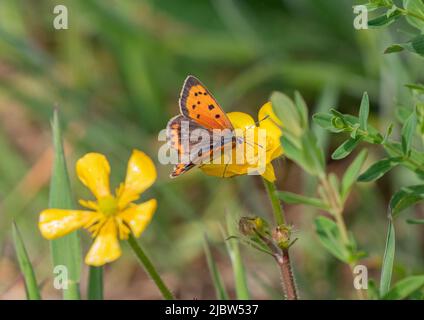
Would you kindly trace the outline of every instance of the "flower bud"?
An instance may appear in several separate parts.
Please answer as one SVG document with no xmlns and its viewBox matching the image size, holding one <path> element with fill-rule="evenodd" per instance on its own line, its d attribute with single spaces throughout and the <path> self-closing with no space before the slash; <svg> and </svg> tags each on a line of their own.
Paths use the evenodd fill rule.
<svg viewBox="0 0 424 320">
<path fill-rule="evenodd" d="M 344 129 L 346 125 L 345 124 L 342 118 L 338 117 L 333 117 L 331 120 L 333 127 L 337 128 L 338 129 Z"/>
<path fill-rule="evenodd" d="M 287 249 L 289 246 L 290 242 L 291 228 L 287 226 L 282 225 L 275 228 L 272 233 L 272 237 L 275 242 L 279 247 L 283 249 Z"/>
<path fill-rule="evenodd" d="M 262 218 L 258 217 L 242 217 L 239 221 L 239 232 L 246 236 L 253 236 L 257 233 L 255 232 L 262 233 L 263 233 L 266 227 L 266 223 Z"/>
</svg>

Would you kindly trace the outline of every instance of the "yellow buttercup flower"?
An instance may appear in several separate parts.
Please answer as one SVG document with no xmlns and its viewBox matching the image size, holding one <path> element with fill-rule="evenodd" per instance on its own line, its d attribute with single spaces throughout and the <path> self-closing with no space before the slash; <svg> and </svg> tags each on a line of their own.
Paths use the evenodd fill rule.
<svg viewBox="0 0 424 320">
<path fill-rule="evenodd" d="M 39 228 L 43 236 L 47 239 L 52 240 L 63 236 L 80 228 L 85 228 L 92 234 L 94 241 L 85 259 L 86 264 L 94 266 L 100 266 L 113 261 L 120 257 L 121 253 L 119 239 L 123 240 L 128 239 L 130 231 L 138 238 L 151 220 L 157 206 L 156 199 L 151 199 L 140 204 L 133 204 L 143 192 L 153 184 L 157 176 L 156 169 L 152 160 L 144 153 L 134 149 L 128 163 L 125 182 L 121 183 L 117 189 L 115 195 L 111 194 L 109 183 L 110 166 L 105 156 L 98 153 L 88 153 L 78 160 L 76 166 L 76 171 L 80 181 L 95 195 L 96 201 L 79 200 L 80 204 L 89 210 L 48 209 L 41 212 L 39 219 Z"/>
<path fill-rule="evenodd" d="M 226 161 L 225 154 L 221 156 L 221 162 L 218 164 L 214 163 L 204 164 L 200 167 L 203 172 L 212 176 L 225 177 L 229 177 L 246 174 L 256 171 L 267 180 L 271 182 L 276 181 L 274 170 L 271 161 L 283 154 L 283 150 L 280 141 L 282 133 L 281 127 L 282 123 L 278 118 L 273 111 L 271 102 L 268 102 L 260 108 L 258 115 L 259 127 L 250 115 L 242 112 L 232 112 L 227 114 L 235 130 L 241 129 L 243 136 L 243 143 L 239 143 L 233 148 L 230 161 Z M 237 154 L 244 154 L 243 160 L 241 163 L 237 161 Z M 260 136 L 260 128 L 266 134 L 262 137 L 262 142 Z M 262 152 L 263 157 L 259 156 Z"/>
</svg>

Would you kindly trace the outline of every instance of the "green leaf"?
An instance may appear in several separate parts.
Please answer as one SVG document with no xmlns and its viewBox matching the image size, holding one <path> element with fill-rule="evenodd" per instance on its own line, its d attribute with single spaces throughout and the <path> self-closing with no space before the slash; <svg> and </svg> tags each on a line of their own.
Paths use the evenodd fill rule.
<svg viewBox="0 0 424 320">
<path fill-rule="evenodd" d="M 405 122 L 402 128 L 401 134 L 402 138 L 402 150 L 405 155 L 408 155 L 410 151 L 417 123 L 417 118 L 416 111 L 414 110 Z"/>
<path fill-rule="evenodd" d="M 396 166 L 401 162 L 402 158 L 397 157 L 393 157 L 391 158 L 387 158 L 380 160 L 373 164 L 363 173 L 358 177 L 358 181 L 363 182 L 368 182 L 376 180 L 380 178 L 386 173 Z"/>
<path fill-rule="evenodd" d="M 54 267 L 61 265 L 66 267 L 68 272 L 68 288 L 63 290 L 63 298 L 69 300 L 76 299 L 80 299 L 79 286 L 81 267 L 82 262 L 79 235 L 78 230 L 62 237 L 51 241 L 51 248 Z M 73 209 L 73 204 L 71 191 L 64 153 L 63 149 L 61 132 L 57 110 L 55 111 L 52 123 L 53 138 L 54 146 L 54 157 L 53 170 L 50 184 L 49 207 L 61 209 Z"/>
<path fill-rule="evenodd" d="M 403 51 L 405 49 L 403 45 L 401 44 L 392 44 L 384 50 L 384 54 L 397 53 Z"/>
<path fill-rule="evenodd" d="M 385 253 L 384 251 L 383 261 L 380 279 L 380 291 L 379 289 L 380 296 L 384 296 L 388 291 L 390 287 L 390 283 L 391 281 L 394 261 L 395 251 L 395 231 L 394 226 L 391 220 L 389 220 L 388 229 L 386 238 Z"/>
<path fill-rule="evenodd" d="M 421 56 L 424 56 L 424 35 L 419 35 L 404 43 L 394 44 L 385 49 L 384 53 L 388 54 L 400 52 L 404 50 L 408 50 L 410 52 L 418 54 Z"/>
<path fill-rule="evenodd" d="M 347 169 L 342 179 L 341 188 L 341 197 L 343 201 L 346 199 L 355 181 L 356 181 L 362 167 L 362 166 L 366 159 L 368 154 L 366 149 L 363 149 L 357 156 Z"/>
<path fill-rule="evenodd" d="M 303 129 L 304 129 L 308 128 L 308 108 L 303 98 L 299 92 L 297 91 L 295 91 L 294 96 L 294 101 L 300 118 L 300 122 Z"/>
<path fill-rule="evenodd" d="M 412 83 L 408 84 L 405 84 L 405 87 L 410 88 L 408 89 L 416 90 L 422 93 L 424 93 L 424 85 L 419 83 Z"/>
<path fill-rule="evenodd" d="M 418 290 L 424 287 L 424 275 L 417 276 L 410 276 L 403 279 L 396 283 L 383 297 L 384 300 L 399 300 L 408 298 L 412 294 Z"/>
<path fill-rule="evenodd" d="M 367 93 L 366 91 L 363 95 L 361 102 L 359 113 L 359 117 L 360 127 L 358 127 L 362 130 L 367 131 L 367 125 L 369 113 L 369 98 Z"/>
<path fill-rule="evenodd" d="M 40 300 L 41 298 L 34 271 L 26 250 L 23 240 L 16 224 L 13 222 L 12 228 L 12 232 L 15 250 L 19 265 L 21 271 L 23 275 L 25 283 L 26 295 L 28 300 Z"/>
<path fill-rule="evenodd" d="M 291 139 L 285 135 L 284 134 L 281 138 L 281 143 L 284 149 L 284 154 L 290 159 L 296 162 L 300 162 L 301 161 L 303 156 L 299 146 L 294 143 L 292 139 Z"/>
<path fill-rule="evenodd" d="M 225 286 L 218 268 L 212 255 L 209 247 L 209 243 L 206 235 L 205 233 L 204 240 L 204 249 L 210 274 L 212 278 L 214 285 L 217 297 L 220 300 L 228 300 L 229 298 L 228 294 L 226 290 Z"/>
<path fill-rule="evenodd" d="M 321 216 L 315 219 L 316 231 L 320 241 L 325 248 L 338 259 L 348 264 L 349 258 L 349 254 L 345 247 L 342 244 L 341 236 L 338 228 L 335 222 L 325 217 Z"/>
<path fill-rule="evenodd" d="M 335 160 L 339 160 L 344 158 L 348 156 L 355 148 L 359 143 L 361 140 L 359 137 L 355 139 L 351 138 L 350 138 L 344 142 L 332 153 L 331 157 Z"/>
<path fill-rule="evenodd" d="M 398 19 L 402 16 L 401 11 L 400 11 L 396 9 L 391 12 L 388 11 L 388 14 L 384 14 L 368 21 L 368 26 L 372 28 L 390 25 L 392 23 Z"/>
<path fill-rule="evenodd" d="M 98 267 L 90 266 L 89 272 L 88 289 L 87 296 L 89 300 L 103 300 L 103 267 Z"/>
<path fill-rule="evenodd" d="M 406 219 L 407 223 L 412 224 L 424 224 L 424 219 L 407 219 L 407 221 Z"/>
<path fill-rule="evenodd" d="M 365 135 L 361 135 L 361 138 L 365 141 L 370 143 L 379 144 L 383 141 L 383 137 L 379 132 L 379 131 L 372 126 L 368 124 L 367 129 L 367 134 Z M 348 114 L 344 115 L 344 120 L 348 123 L 350 127 L 355 127 L 360 124 L 359 123 L 359 118 Z"/>
<path fill-rule="evenodd" d="M 370 2 L 364 4 L 365 7 L 367 8 L 368 12 L 371 12 L 381 8 L 383 8 L 387 6 L 386 3 L 388 0 L 370 0 Z"/>
<path fill-rule="evenodd" d="M 383 138 L 383 144 L 388 141 L 388 139 L 392 133 L 393 129 L 393 123 L 390 123 L 386 130 L 385 134 Z"/>
<path fill-rule="evenodd" d="M 289 159 L 293 161 L 300 166 L 304 170 L 312 175 L 316 175 L 316 170 L 314 162 L 309 159 L 310 158 L 305 158 L 305 154 L 302 150 L 300 146 L 301 145 L 297 146 L 295 142 L 286 135 L 281 136 L 281 143 L 283 147 L 284 151 L 284 155 Z"/>
<path fill-rule="evenodd" d="M 228 254 L 229 254 L 233 269 L 234 276 L 235 282 L 235 288 L 237 299 L 242 300 L 250 300 L 250 295 L 247 283 L 247 280 L 245 268 L 240 252 L 240 249 L 237 240 L 232 238 L 228 240 L 228 236 L 224 235 L 227 240 L 225 241 Z M 232 222 L 230 215 L 226 215 L 227 223 L 227 227 L 229 234 L 235 234 L 236 230 L 235 226 Z"/>
<path fill-rule="evenodd" d="M 303 157 L 306 163 L 308 163 L 309 167 L 313 169 L 314 174 L 320 175 L 324 173 L 325 164 L 323 151 L 318 145 L 317 140 L 313 132 L 309 130 L 304 132 L 301 139 L 302 141 L 302 149 Z"/>
<path fill-rule="evenodd" d="M 371 278 L 368 282 L 368 299 L 371 300 L 379 300 L 380 298 L 379 294 L 378 289 L 374 280 L 372 279 Z"/>
<path fill-rule="evenodd" d="M 424 185 L 415 185 L 413 186 L 404 187 L 393 195 L 390 201 L 389 207 L 390 207 L 392 217 L 397 217 L 400 212 L 405 209 L 424 199 Z"/>
<path fill-rule="evenodd" d="M 280 92 L 273 92 L 270 99 L 275 113 L 282 122 L 284 124 L 283 131 L 291 133 L 293 136 L 298 137 L 301 135 L 302 131 L 301 122 L 301 118 L 297 108 L 293 102 L 289 97 L 284 94 Z"/>
<path fill-rule="evenodd" d="M 403 0 L 403 5 L 404 7 L 407 11 L 412 12 L 421 16 L 424 17 L 424 3 L 420 0 Z M 422 20 L 412 16 L 408 15 L 406 17 L 407 22 L 412 26 L 420 30 L 420 31 L 424 31 L 424 23 Z"/>
<path fill-rule="evenodd" d="M 337 127 L 334 126 L 333 118 L 334 120 L 334 115 L 327 113 L 321 112 L 317 112 L 319 113 L 316 113 L 312 116 L 313 120 L 318 126 L 322 127 L 322 128 L 335 133 L 341 132 L 345 129 Z"/>
<path fill-rule="evenodd" d="M 320 209 L 327 210 L 329 209 L 328 205 L 326 204 L 320 199 L 312 197 L 309 197 L 289 192 L 281 191 L 278 192 L 278 197 L 286 203 L 291 204 L 302 204 L 312 206 Z"/>
</svg>

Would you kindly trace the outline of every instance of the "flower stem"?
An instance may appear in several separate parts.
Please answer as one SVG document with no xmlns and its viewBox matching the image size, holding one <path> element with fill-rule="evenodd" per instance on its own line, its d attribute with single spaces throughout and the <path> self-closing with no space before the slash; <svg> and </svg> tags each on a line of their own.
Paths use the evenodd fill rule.
<svg viewBox="0 0 424 320">
<path fill-rule="evenodd" d="M 275 258 L 280 268 L 283 285 L 283 289 L 288 300 L 298 300 L 298 295 L 295 280 L 291 265 L 289 253 L 289 247 L 282 250 L 282 255 L 275 255 Z M 285 225 L 286 221 L 282 207 L 279 198 L 277 197 L 275 184 L 264 179 L 263 179 L 265 187 L 272 205 L 273 213 L 275 221 L 278 226 Z"/>
<path fill-rule="evenodd" d="M 282 207 L 281 206 L 279 198 L 276 195 L 276 188 L 275 184 L 265 179 L 263 179 L 264 184 L 266 189 L 272 206 L 274 218 L 277 225 L 281 225 L 285 224 L 285 219 Z"/>
<path fill-rule="evenodd" d="M 147 273 L 148 273 L 162 294 L 163 298 L 167 300 L 172 300 L 175 298 L 171 292 L 167 287 L 156 270 L 152 263 L 143 250 L 135 238 L 131 233 L 128 240 L 128 241 L 132 249 Z"/>
<path fill-rule="evenodd" d="M 87 298 L 90 300 L 103 300 L 103 267 L 96 267 L 90 266 L 89 273 L 89 282 L 88 287 Z"/>
<path fill-rule="evenodd" d="M 328 181 L 328 177 L 324 175 L 320 180 L 324 189 L 330 204 L 331 208 L 329 211 L 335 218 L 336 224 L 340 233 L 342 243 L 346 248 L 350 242 L 348 233 L 346 225 L 343 216 L 343 210 L 344 205 L 341 203 L 340 198 L 337 192 Z M 361 289 L 356 290 L 358 298 L 362 301 L 365 297 Z M 353 261 L 347 264 L 351 270 L 352 276 L 356 261 Z"/>
<path fill-rule="evenodd" d="M 277 261 L 280 267 L 281 271 L 281 275 L 284 286 L 286 290 L 287 299 L 290 300 L 298 300 L 298 296 L 297 294 L 294 276 L 291 267 L 290 257 L 289 254 L 288 249 L 283 249 L 282 253 L 283 251 L 282 259 L 278 259 Z M 292 285 L 287 285 L 287 284 L 291 284 Z"/>
</svg>

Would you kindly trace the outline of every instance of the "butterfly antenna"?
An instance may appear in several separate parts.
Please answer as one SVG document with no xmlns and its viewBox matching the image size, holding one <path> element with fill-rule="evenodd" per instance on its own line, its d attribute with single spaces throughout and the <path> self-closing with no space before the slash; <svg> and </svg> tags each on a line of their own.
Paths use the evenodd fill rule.
<svg viewBox="0 0 424 320">
<path fill-rule="evenodd" d="M 263 121 L 271 117 L 269 116 L 271 115 L 266 115 L 265 117 L 255 122 L 256 123 L 246 128 L 246 130 L 252 129 L 253 128 L 257 126 Z M 252 142 L 256 145 L 261 148 L 263 148 L 263 146 L 255 142 Z M 245 141 L 246 143 L 247 144 L 253 147 L 254 146 L 247 141 Z"/>
<path fill-rule="evenodd" d="M 259 125 L 260 123 L 261 122 L 271 117 L 269 116 L 271 115 L 266 115 L 265 117 L 259 120 L 254 124 Z"/>
<path fill-rule="evenodd" d="M 263 148 L 263 146 L 255 142 L 252 143 L 258 146 L 258 147 Z M 250 146 L 253 147 L 253 145 L 247 141 L 245 140 L 244 142 Z"/>
<path fill-rule="evenodd" d="M 249 126 L 245 129 L 251 129 L 257 126 L 263 121 L 269 118 L 271 116 L 267 115 L 265 117 L 257 121 L 252 125 Z"/>
<path fill-rule="evenodd" d="M 276 121 L 271 118 L 270 119 L 273 123 L 275 125 L 281 130 L 283 130 L 283 127 L 276 122 Z"/>
</svg>

